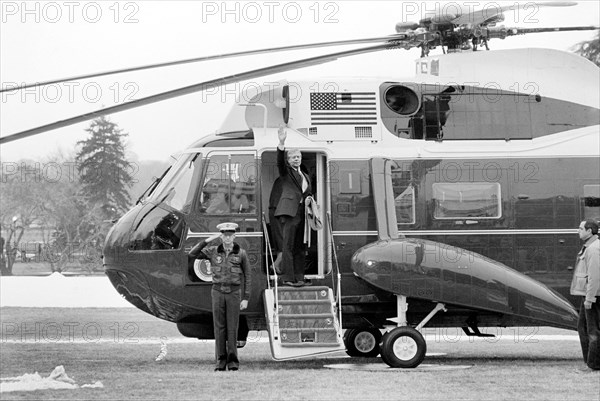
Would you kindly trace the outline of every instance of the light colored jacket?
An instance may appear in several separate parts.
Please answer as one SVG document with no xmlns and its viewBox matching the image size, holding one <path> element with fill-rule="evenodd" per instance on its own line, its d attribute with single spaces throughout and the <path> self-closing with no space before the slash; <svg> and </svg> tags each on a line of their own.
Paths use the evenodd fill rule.
<svg viewBox="0 0 600 401">
<path fill-rule="evenodd" d="M 594 303 L 600 295 L 600 241 L 597 236 L 594 236 L 585 242 L 586 247 L 583 253 L 578 255 L 575 267 L 570 291 L 571 295 L 576 295 L 585 296 L 586 301 Z"/>
<path fill-rule="evenodd" d="M 321 216 L 320 208 L 312 196 L 308 196 L 305 201 L 305 216 L 304 239 L 304 243 L 307 243 L 310 248 L 311 242 L 311 230 L 321 230 L 323 226 Z"/>
</svg>

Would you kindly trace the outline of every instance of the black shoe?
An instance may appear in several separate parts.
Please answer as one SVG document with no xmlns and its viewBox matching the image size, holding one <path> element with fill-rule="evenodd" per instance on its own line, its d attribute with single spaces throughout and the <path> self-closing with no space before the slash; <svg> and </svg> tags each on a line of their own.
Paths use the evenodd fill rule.
<svg viewBox="0 0 600 401">
<path fill-rule="evenodd" d="M 225 371 L 226 369 L 227 368 L 222 368 L 218 367 L 213 370 L 215 371 Z"/>
<path fill-rule="evenodd" d="M 240 369 L 237 367 L 231 367 L 227 369 L 230 371 L 237 371 Z"/>
</svg>

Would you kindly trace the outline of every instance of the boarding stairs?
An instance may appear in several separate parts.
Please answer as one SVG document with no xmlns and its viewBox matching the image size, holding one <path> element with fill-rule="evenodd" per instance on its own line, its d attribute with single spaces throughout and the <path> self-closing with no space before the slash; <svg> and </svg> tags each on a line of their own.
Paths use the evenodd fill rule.
<svg viewBox="0 0 600 401">
<path fill-rule="evenodd" d="M 341 276 L 332 235 L 330 241 L 337 274 L 332 275 L 332 287 L 326 286 L 309 286 L 297 287 L 278 285 L 277 272 L 272 276 L 273 280 L 269 278 L 267 286 L 264 292 L 264 307 L 272 355 L 275 360 L 285 360 L 346 350 L 342 334 L 341 293 Z M 274 262 L 269 240 L 267 235 L 265 243 L 265 253 L 270 256 L 272 266 Z M 327 218 L 329 232 L 331 236 L 331 217 L 328 213 Z M 263 230 L 267 232 L 266 220 L 263 213 Z"/>
<path fill-rule="evenodd" d="M 304 287 L 279 286 L 264 290 L 265 311 L 272 355 L 275 360 L 284 360 L 345 350 L 342 334 L 342 329 L 339 322 L 337 306 L 332 289 L 326 286 Z"/>
</svg>

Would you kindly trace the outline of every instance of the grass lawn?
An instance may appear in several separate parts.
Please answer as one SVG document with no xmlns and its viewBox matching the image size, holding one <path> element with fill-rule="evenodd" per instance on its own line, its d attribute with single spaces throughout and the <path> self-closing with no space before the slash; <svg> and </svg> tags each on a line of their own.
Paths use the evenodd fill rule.
<svg viewBox="0 0 600 401">
<path fill-rule="evenodd" d="M 271 359 L 268 343 L 251 341 L 240 352 L 241 370 L 237 372 L 213 372 L 214 343 L 210 341 L 182 341 L 174 324 L 161 321 L 136 309 L 0 308 L 2 339 L 0 346 L 0 378 L 13 377 L 37 371 L 45 378 L 57 365 L 63 365 L 68 375 L 81 385 L 101 381 L 105 387 L 101 389 L 50 390 L 30 392 L 5 392 L 0 395 L 1 400 L 76 399 L 159 399 L 189 400 L 193 399 L 276 400 L 282 399 L 339 400 L 405 399 L 410 400 L 598 400 L 600 392 L 600 374 L 575 374 L 575 368 L 582 365 L 578 342 L 570 340 L 536 340 L 536 336 L 493 339 L 476 339 L 472 341 L 456 341 L 448 333 L 428 341 L 429 351 L 446 354 L 427 358 L 424 363 L 443 365 L 472 365 L 469 369 L 434 371 L 395 370 L 373 371 L 326 369 L 323 365 L 355 363 L 382 363 L 379 358 L 365 359 L 351 359 L 342 355 L 284 362 L 276 362 Z M 154 360 L 160 349 L 159 337 L 168 337 L 168 356 L 159 363 Z M 557 332 L 544 329 L 543 334 Z M 127 334 L 115 337 L 117 331 Z M 61 338 L 57 341 L 60 326 Z"/>
</svg>

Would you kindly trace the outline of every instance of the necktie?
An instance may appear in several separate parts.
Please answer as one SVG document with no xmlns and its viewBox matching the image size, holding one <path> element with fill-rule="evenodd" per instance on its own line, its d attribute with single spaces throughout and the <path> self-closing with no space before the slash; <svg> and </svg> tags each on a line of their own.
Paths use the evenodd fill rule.
<svg viewBox="0 0 600 401">
<path fill-rule="evenodd" d="M 297 170 L 297 171 L 301 177 L 302 181 L 302 191 L 304 192 L 307 190 L 308 186 L 307 180 L 306 179 L 304 175 L 301 171 L 299 167 Z"/>
</svg>

